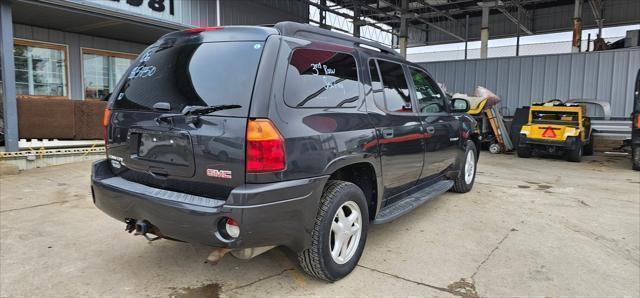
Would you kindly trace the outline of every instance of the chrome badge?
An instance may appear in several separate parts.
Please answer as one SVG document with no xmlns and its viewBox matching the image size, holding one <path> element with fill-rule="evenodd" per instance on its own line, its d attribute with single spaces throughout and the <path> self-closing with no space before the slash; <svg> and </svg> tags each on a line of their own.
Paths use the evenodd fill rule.
<svg viewBox="0 0 640 298">
<path fill-rule="evenodd" d="M 231 179 L 232 177 L 232 171 L 226 170 L 211 169 L 207 169 L 206 172 L 207 176 L 212 177 L 226 179 Z"/>
</svg>

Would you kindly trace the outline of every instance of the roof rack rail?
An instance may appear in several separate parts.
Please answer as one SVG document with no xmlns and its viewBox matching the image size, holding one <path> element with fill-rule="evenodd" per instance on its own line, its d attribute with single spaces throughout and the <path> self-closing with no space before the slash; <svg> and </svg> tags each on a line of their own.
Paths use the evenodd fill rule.
<svg viewBox="0 0 640 298">
<path fill-rule="evenodd" d="M 381 52 L 393 55 L 397 57 L 403 58 L 399 53 L 390 48 L 371 41 L 369 41 L 362 39 L 324 29 L 307 24 L 298 23 L 296 22 L 287 21 L 276 23 L 273 27 L 277 29 L 283 36 L 298 37 L 303 37 L 308 38 L 310 34 L 316 39 L 320 41 L 324 41 L 336 43 L 349 46 L 366 46 L 366 48 L 374 48 L 380 50 Z"/>
</svg>

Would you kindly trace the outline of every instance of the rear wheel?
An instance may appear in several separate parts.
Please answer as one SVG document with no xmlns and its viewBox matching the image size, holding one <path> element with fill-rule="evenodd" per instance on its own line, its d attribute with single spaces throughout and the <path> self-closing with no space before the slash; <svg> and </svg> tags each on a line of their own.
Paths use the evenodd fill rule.
<svg viewBox="0 0 640 298">
<path fill-rule="evenodd" d="M 579 137 L 575 138 L 575 142 L 574 149 L 568 151 L 566 157 L 568 161 L 575 162 L 579 162 L 582 160 L 583 152 L 583 146 L 581 141 Z"/>
<path fill-rule="evenodd" d="M 460 168 L 458 176 L 454 181 L 454 185 L 451 189 L 451 191 L 459 193 L 465 193 L 471 190 L 475 181 L 476 170 L 477 160 L 476 161 L 477 154 L 477 150 L 475 145 L 472 141 L 468 141 L 467 144 L 465 153 L 464 158 L 460 163 Z"/>
<path fill-rule="evenodd" d="M 335 180 L 331 180 L 327 184 L 322 196 L 314 228 L 311 233 L 312 239 L 311 247 L 299 254 L 299 262 L 304 271 L 312 276 L 329 281 L 336 281 L 348 275 L 355 267 L 363 251 L 366 238 L 369 219 L 367 205 L 364 194 L 360 188 L 352 183 Z"/>
<path fill-rule="evenodd" d="M 531 157 L 532 153 L 531 149 L 529 147 L 525 146 L 519 146 L 517 149 L 517 156 L 521 158 L 527 158 Z"/>
<path fill-rule="evenodd" d="M 632 145 L 632 164 L 633 170 L 640 171 L 640 146 L 637 145 L 635 146 Z"/>
<path fill-rule="evenodd" d="M 588 143 L 584 145 L 583 154 L 583 155 L 588 156 L 589 156 L 593 155 L 594 151 L 594 145 L 593 136 L 591 135 Z"/>
</svg>

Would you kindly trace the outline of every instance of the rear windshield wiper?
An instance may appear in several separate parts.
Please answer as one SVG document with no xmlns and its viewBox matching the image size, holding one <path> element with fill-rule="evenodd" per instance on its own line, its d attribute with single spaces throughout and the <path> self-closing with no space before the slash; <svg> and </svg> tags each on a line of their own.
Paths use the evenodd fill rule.
<svg viewBox="0 0 640 298">
<path fill-rule="evenodd" d="M 209 114 L 218 111 L 232 109 L 240 108 L 243 106 L 237 105 L 218 105 L 214 106 L 187 106 L 183 109 L 182 113 L 166 114 L 161 115 L 155 119 L 158 122 L 168 121 L 174 117 L 181 116 L 197 116 Z"/>
<path fill-rule="evenodd" d="M 187 106 L 183 109 L 182 114 L 186 116 L 197 115 L 204 115 L 218 111 L 232 109 L 241 108 L 241 106 L 239 105 L 218 105 L 214 106 Z"/>
</svg>

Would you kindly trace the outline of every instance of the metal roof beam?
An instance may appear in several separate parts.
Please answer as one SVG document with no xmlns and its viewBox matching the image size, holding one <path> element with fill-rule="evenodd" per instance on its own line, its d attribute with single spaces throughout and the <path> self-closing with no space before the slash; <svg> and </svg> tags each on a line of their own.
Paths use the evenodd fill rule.
<svg viewBox="0 0 640 298">
<path fill-rule="evenodd" d="M 518 18 L 511 15 L 509 11 L 505 8 L 505 5 L 503 1 L 497 0 L 499 1 L 494 1 L 478 2 L 478 6 L 483 7 L 494 8 L 496 9 L 506 16 L 507 18 L 518 26 L 519 26 L 521 30 L 530 35 L 534 33 L 526 27 Z M 519 6 L 518 9 L 520 9 Z"/>
<path fill-rule="evenodd" d="M 411 19 L 417 20 L 428 25 L 429 26 L 434 28 L 457 39 L 461 41 L 465 41 L 466 40 L 462 37 L 444 28 L 439 25 L 437 25 L 430 21 L 423 18 L 418 14 L 417 13 L 413 13 L 413 18 Z M 396 10 L 400 11 L 402 9 L 400 8 L 395 5 L 384 0 L 380 0 L 380 2 L 384 2 L 391 7 Z"/>
<path fill-rule="evenodd" d="M 520 20 L 512 15 L 503 7 L 498 6 L 496 9 L 503 13 L 508 19 L 520 27 L 521 30 L 530 35 L 531 35 L 534 33 L 526 27 Z"/>
<path fill-rule="evenodd" d="M 413 19 L 415 19 L 427 25 L 436 29 L 453 37 L 461 41 L 465 41 L 466 40 L 462 37 L 439 26 L 420 17 L 417 17 Z"/>
<path fill-rule="evenodd" d="M 356 20 L 353 16 L 343 13 L 336 11 L 333 9 L 329 7 L 318 4 L 309 0 L 297 0 L 302 2 L 315 7 L 321 10 L 325 10 L 333 14 L 340 16 L 344 18 L 353 20 L 354 22 L 357 21 L 362 25 L 370 26 L 374 28 L 378 29 L 384 32 L 394 35 L 399 35 L 391 30 L 386 29 L 379 26 L 374 23 L 365 21 L 365 20 L 360 19 Z"/>
</svg>

